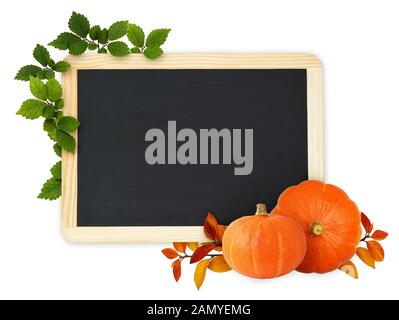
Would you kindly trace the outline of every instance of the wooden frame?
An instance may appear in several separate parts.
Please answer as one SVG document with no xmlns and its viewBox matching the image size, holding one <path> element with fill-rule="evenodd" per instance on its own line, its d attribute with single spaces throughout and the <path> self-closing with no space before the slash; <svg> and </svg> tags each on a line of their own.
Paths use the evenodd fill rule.
<svg viewBox="0 0 399 320">
<path fill-rule="evenodd" d="M 164 54 L 159 60 L 149 61 L 141 55 L 132 55 L 122 58 L 116 58 L 109 55 L 85 55 L 77 57 L 70 56 L 66 59 L 71 65 L 70 70 L 63 74 L 63 87 L 65 103 L 65 114 L 77 117 L 78 104 L 77 97 L 77 71 L 81 69 L 307 69 L 308 142 L 308 165 L 309 179 L 323 180 L 324 176 L 323 123 L 322 73 L 320 61 L 313 54 L 191 54 Z M 77 164 L 78 158 L 77 151 L 73 154 L 66 152 L 62 152 L 62 230 L 65 238 L 72 242 L 150 242 L 209 241 L 205 236 L 200 226 L 183 227 L 81 227 L 77 227 Z M 74 138 L 78 138 L 76 132 Z"/>
</svg>

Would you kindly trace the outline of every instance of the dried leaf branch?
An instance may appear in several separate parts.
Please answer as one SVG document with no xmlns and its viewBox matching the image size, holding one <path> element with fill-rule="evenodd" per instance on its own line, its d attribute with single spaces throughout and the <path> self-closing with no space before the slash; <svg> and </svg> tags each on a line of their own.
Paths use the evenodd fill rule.
<svg viewBox="0 0 399 320">
<path fill-rule="evenodd" d="M 173 248 L 166 248 L 161 251 L 167 259 L 175 259 L 172 263 L 172 273 L 177 283 L 181 277 L 182 269 L 182 261 L 189 258 L 190 264 L 198 263 L 194 274 L 194 279 L 197 289 L 200 289 L 204 281 L 208 269 L 214 272 L 222 273 L 232 270 L 223 257 L 222 248 L 222 240 L 226 227 L 219 224 L 213 213 L 208 213 L 204 223 L 204 233 L 210 241 L 205 243 L 191 242 L 185 242 L 173 243 Z M 187 249 L 191 250 L 193 253 L 187 253 Z"/>
</svg>

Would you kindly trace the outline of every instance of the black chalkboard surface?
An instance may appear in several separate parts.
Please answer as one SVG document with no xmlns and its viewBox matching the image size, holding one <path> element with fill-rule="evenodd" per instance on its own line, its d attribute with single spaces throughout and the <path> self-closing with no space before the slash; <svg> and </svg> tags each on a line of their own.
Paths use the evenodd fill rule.
<svg viewBox="0 0 399 320">
<path fill-rule="evenodd" d="M 285 188 L 308 178 L 307 77 L 307 69 L 236 69 L 132 70 L 78 70 L 78 117 L 81 123 L 78 134 L 78 167 L 77 226 L 201 226 L 208 211 L 214 212 L 222 224 L 226 224 L 243 215 L 253 213 L 256 203 L 263 202 L 272 210 L 279 195 Z M 214 129 L 213 134 L 223 133 L 223 138 L 217 139 L 219 146 L 212 149 L 211 138 L 202 140 L 201 129 L 206 130 Z M 182 129 L 192 129 L 181 132 L 183 141 L 176 141 L 176 137 Z M 177 155 L 180 146 L 184 144 L 191 140 L 189 150 L 183 147 Z M 147 150 L 155 141 L 160 148 Z M 147 132 L 155 128 L 156 137 Z M 251 144 L 251 131 L 253 149 L 245 151 Z M 158 137 L 164 133 L 165 143 Z"/>
</svg>

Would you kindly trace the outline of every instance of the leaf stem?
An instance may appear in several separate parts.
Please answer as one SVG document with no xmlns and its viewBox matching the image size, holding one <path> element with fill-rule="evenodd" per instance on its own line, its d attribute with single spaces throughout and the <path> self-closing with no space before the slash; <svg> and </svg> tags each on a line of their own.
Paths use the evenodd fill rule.
<svg viewBox="0 0 399 320">
<path fill-rule="evenodd" d="M 366 240 L 371 238 L 370 234 L 366 234 L 360 241 L 361 242 L 366 242 Z"/>
</svg>

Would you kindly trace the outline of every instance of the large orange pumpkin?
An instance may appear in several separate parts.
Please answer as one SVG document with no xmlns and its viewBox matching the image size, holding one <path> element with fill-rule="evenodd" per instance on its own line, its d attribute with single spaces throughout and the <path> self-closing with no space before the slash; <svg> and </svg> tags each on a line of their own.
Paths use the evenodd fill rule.
<svg viewBox="0 0 399 320">
<path fill-rule="evenodd" d="M 305 255 L 306 249 L 306 238 L 302 229 L 294 220 L 279 215 L 267 214 L 265 204 L 258 204 L 256 215 L 245 216 L 231 223 L 226 230 L 223 237 L 223 251 L 225 259 L 232 269 L 244 275 L 255 278 L 273 278 L 281 276 L 294 270 L 302 261 Z"/>
<path fill-rule="evenodd" d="M 361 233 L 361 214 L 356 204 L 350 200 L 346 193 L 338 187 L 318 181 L 304 181 L 298 185 L 290 187 L 283 192 L 280 196 L 277 205 L 273 211 L 274 214 L 291 218 L 298 222 L 302 227 L 306 234 L 307 240 L 307 252 L 303 261 L 297 270 L 302 272 L 309 273 L 313 272 L 320 273 L 324 273 L 332 271 L 338 268 L 343 263 L 352 258 L 360 241 Z"/>
</svg>

